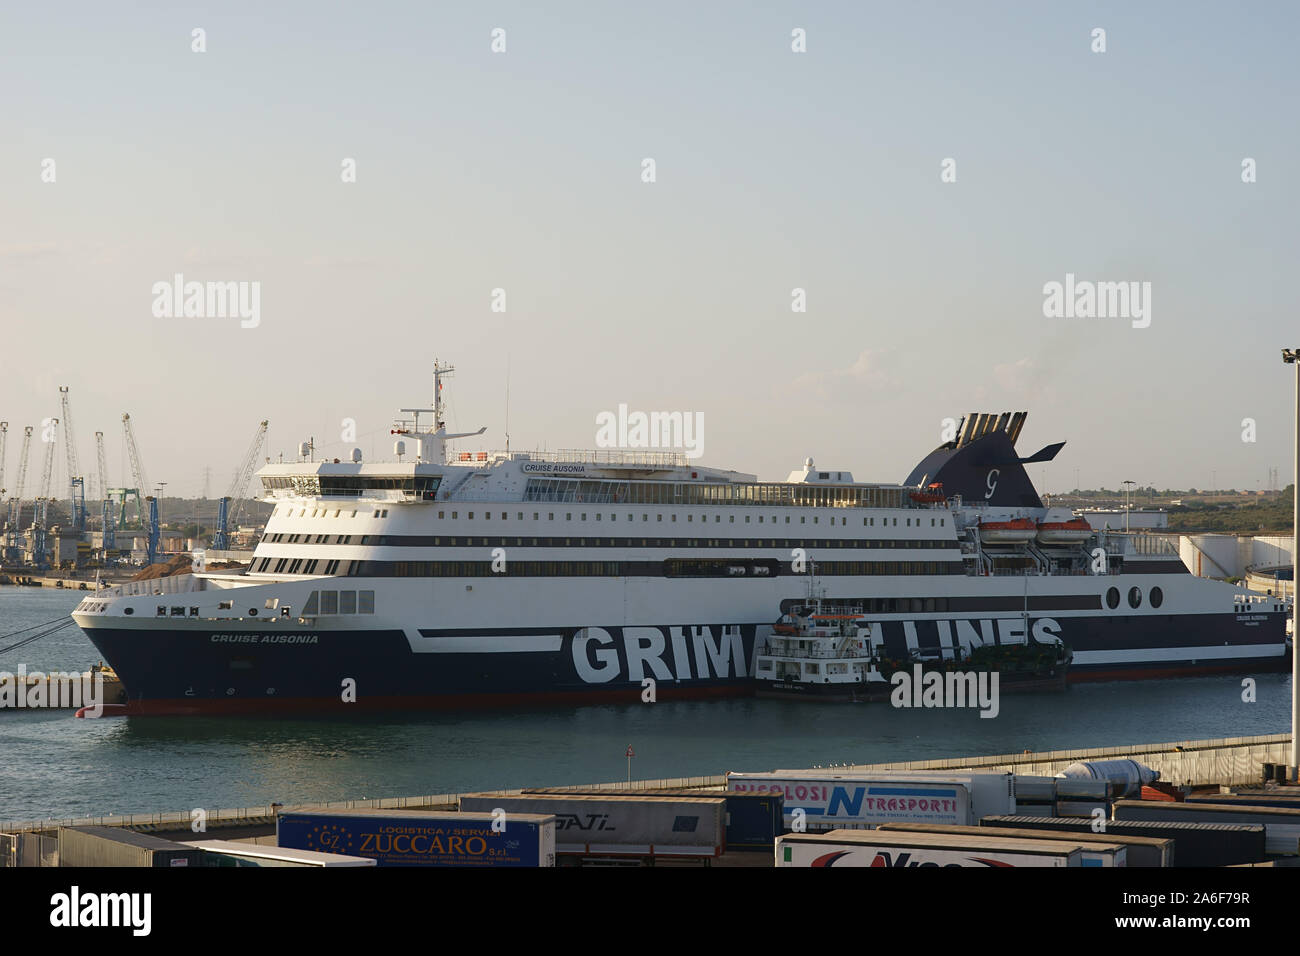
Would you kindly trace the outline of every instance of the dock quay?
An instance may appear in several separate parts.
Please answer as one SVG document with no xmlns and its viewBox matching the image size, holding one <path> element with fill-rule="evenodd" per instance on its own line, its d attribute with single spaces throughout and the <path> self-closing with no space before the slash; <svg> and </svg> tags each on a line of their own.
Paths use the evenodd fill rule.
<svg viewBox="0 0 1300 956">
<path fill-rule="evenodd" d="M 122 683 L 112 669 L 100 664 L 80 673 L 58 672 L 27 672 L 24 665 L 20 665 L 16 673 L 0 670 L 0 712 L 30 709 L 78 709 L 92 706 L 97 702 L 101 704 L 115 704 L 124 700 L 125 692 Z"/>
<path fill-rule="evenodd" d="M 606 782 L 541 790 L 517 789 L 482 791 L 475 794 L 445 793 L 294 805 L 271 804 L 267 806 L 7 822 L 0 823 L 0 866 L 57 866 L 59 827 L 121 828 L 180 843 L 217 839 L 274 847 L 279 815 L 305 812 L 374 813 L 391 810 L 444 814 L 463 809 L 462 800 L 495 796 L 536 799 L 538 794 L 557 794 L 574 798 L 579 794 L 593 794 L 582 799 L 601 799 L 598 795 L 609 790 L 611 799 L 670 799 L 662 791 L 677 791 L 681 800 L 745 796 L 729 790 L 726 773 L 652 780 Z M 1027 779 L 1052 777 L 1075 762 L 1131 759 L 1160 772 L 1162 783 L 1198 799 L 1234 788 L 1261 786 L 1263 766 L 1282 764 L 1289 756 L 1290 734 L 1269 735 L 1055 751 L 813 768 L 804 774 L 853 775 L 866 780 L 874 774 L 938 773 L 1015 774 Z M 715 866 L 772 866 L 772 854 L 728 850 L 706 863 Z M 1281 786 L 1272 792 L 1300 797 L 1300 787 Z M 1286 865 L 1300 863 L 1299 843 L 1286 858 Z M 202 816 L 202 827 L 196 830 L 195 821 Z"/>
</svg>

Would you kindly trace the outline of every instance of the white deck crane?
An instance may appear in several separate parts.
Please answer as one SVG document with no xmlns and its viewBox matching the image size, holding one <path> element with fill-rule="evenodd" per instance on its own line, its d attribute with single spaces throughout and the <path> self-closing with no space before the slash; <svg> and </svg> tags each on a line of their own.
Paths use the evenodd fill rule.
<svg viewBox="0 0 1300 956">
<path fill-rule="evenodd" d="M 238 470 L 226 495 L 219 501 L 217 522 L 213 540 L 213 549 L 219 551 L 229 549 L 230 531 L 238 528 L 243 508 L 247 501 L 247 487 L 255 468 L 265 437 L 269 422 L 264 419 L 258 426 Z"/>
</svg>

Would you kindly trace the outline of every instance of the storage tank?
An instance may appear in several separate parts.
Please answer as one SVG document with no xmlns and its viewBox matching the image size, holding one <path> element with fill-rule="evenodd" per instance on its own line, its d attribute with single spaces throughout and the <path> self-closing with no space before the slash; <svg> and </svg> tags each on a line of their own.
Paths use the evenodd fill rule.
<svg viewBox="0 0 1300 956">
<path fill-rule="evenodd" d="M 1139 794 L 1143 785 L 1152 783 L 1160 778 L 1160 773 L 1131 759 L 1114 759 L 1110 760 L 1077 762 L 1070 765 L 1057 776 L 1061 778 L 1103 781 L 1108 781 L 1111 786 L 1111 797 L 1120 798 Z"/>
</svg>

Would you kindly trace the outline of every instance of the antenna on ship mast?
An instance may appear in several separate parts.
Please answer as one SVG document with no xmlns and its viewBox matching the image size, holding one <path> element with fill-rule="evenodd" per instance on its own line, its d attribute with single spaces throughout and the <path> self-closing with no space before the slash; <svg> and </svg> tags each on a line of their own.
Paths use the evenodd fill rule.
<svg viewBox="0 0 1300 956">
<path fill-rule="evenodd" d="M 453 366 L 441 366 L 436 358 L 434 364 L 434 400 L 433 404 L 434 414 L 434 432 L 445 428 L 444 411 L 444 405 L 442 395 L 442 376 L 451 375 L 455 370 Z"/>
<path fill-rule="evenodd" d="M 809 601 L 815 614 L 821 614 L 822 610 L 822 599 L 824 595 L 824 591 L 817 588 L 817 584 L 815 568 L 815 561 L 809 558 Z"/>
<path fill-rule="evenodd" d="M 479 435 L 487 431 L 485 426 L 474 432 L 446 433 L 442 377 L 454 373 L 454 367 L 440 364 L 435 358 L 434 367 L 434 399 L 432 409 L 401 409 L 415 414 L 414 427 L 410 429 L 400 427 L 405 422 L 398 422 L 399 427 L 390 430 L 390 434 L 408 436 L 418 443 L 417 460 L 442 464 L 446 462 L 446 441 Z M 433 428 L 426 432 L 420 431 L 418 421 L 421 412 L 432 412 L 434 419 Z"/>
</svg>

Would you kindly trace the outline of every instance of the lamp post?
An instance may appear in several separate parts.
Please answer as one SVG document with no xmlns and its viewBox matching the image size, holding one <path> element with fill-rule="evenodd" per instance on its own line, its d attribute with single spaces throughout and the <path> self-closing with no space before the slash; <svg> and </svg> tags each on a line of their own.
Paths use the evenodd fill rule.
<svg viewBox="0 0 1300 956">
<path fill-rule="evenodd" d="M 1129 534 L 1130 528 L 1129 515 L 1131 507 L 1129 501 L 1131 486 L 1135 485 L 1135 481 L 1131 480 L 1126 480 L 1122 482 L 1126 487 L 1126 500 L 1125 511 L 1126 515 L 1125 532 Z"/>
<path fill-rule="evenodd" d="M 1293 509 L 1293 553 L 1292 608 L 1296 606 L 1300 576 L 1296 573 L 1300 565 L 1300 349 L 1282 349 L 1284 363 L 1296 366 L 1296 431 L 1294 447 L 1295 457 L 1295 479 Z M 1300 765 L 1300 671 L 1300 657 L 1296 654 L 1293 636 L 1292 659 L 1292 735 L 1290 770 L 1293 781 Z"/>
</svg>

